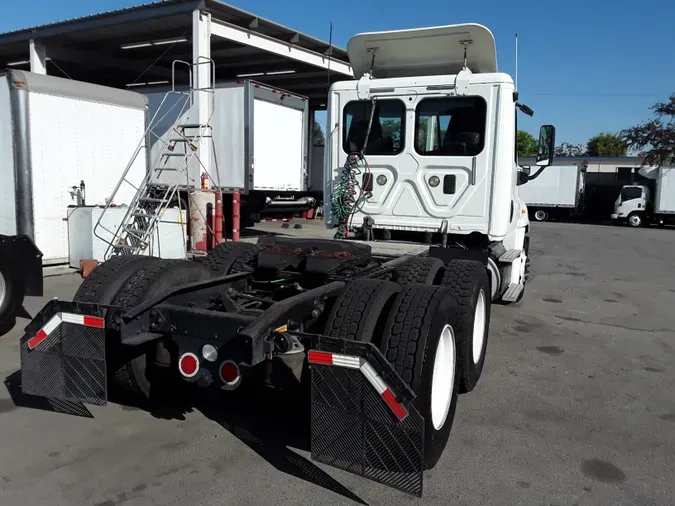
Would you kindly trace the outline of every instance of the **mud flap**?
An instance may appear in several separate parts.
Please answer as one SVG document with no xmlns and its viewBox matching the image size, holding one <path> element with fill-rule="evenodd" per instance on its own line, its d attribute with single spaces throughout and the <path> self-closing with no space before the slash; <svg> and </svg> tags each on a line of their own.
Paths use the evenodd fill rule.
<svg viewBox="0 0 675 506">
<path fill-rule="evenodd" d="M 105 351 L 105 322 L 97 305 L 55 301 L 50 301 L 26 328 L 25 335 L 20 339 L 21 353 L 21 382 L 23 394 L 100 405 L 107 403 L 107 391 Z"/>
<path fill-rule="evenodd" d="M 420 497 L 423 491 L 424 449 L 424 420 L 412 404 L 414 394 L 373 344 L 347 341 L 320 336 L 307 356 L 311 367 L 311 455 L 313 460 L 341 469 Z"/>
</svg>

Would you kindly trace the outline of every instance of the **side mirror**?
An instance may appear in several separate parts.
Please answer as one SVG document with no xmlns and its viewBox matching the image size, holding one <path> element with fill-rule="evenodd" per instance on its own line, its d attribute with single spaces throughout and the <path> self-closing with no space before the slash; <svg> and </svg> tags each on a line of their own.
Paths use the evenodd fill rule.
<svg viewBox="0 0 675 506">
<path fill-rule="evenodd" d="M 555 127 L 552 125 L 542 125 L 540 131 L 538 145 L 538 150 L 535 162 L 537 166 L 550 166 L 553 160 L 555 141 Z"/>
</svg>

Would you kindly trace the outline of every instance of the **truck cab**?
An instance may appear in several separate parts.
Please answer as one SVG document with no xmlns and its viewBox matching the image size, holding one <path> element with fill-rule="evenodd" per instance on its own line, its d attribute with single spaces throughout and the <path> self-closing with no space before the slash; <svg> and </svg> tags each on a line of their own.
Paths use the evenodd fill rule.
<svg viewBox="0 0 675 506">
<path fill-rule="evenodd" d="M 650 202 L 650 191 L 648 187 L 644 185 L 624 185 L 621 189 L 620 193 L 615 202 L 614 207 L 614 211 L 611 216 L 611 220 L 616 220 L 621 222 L 625 222 L 634 227 L 638 227 L 642 225 L 644 221 L 644 215 Z"/>
<path fill-rule="evenodd" d="M 516 137 L 517 91 L 511 76 L 498 71 L 494 37 L 486 27 L 474 23 L 428 28 L 358 34 L 349 40 L 348 49 L 356 80 L 335 83 L 329 91 L 326 147 L 324 169 L 324 212 L 327 226 L 338 227 L 337 238 L 368 229 L 365 237 L 458 245 L 463 249 L 486 249 L 495 298 L 511 288 L 520 294 L 524 282 L 529 224 L 527 208 L 518 195 L 518 185 L 524 179 L 516 158 Z M 548 125 L 540 135 L 540 147 L 537 165 L 544 166 L 552 162 L 554 129 Z"/>
</svg>

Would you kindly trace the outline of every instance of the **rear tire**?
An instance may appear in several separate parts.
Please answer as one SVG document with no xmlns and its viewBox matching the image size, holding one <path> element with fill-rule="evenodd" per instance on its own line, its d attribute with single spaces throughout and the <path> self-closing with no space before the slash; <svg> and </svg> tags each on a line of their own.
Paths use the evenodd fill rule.
<svg viewBox="0 0 675 506">
<path fill-rule="evenodd" d="M 381 332 L 377 332 L 381 325 L 381 321 L 393 299 L 401 289 L 399 285 L 388 281 L 364 279 L 353 281 L 347 284 L 334 302 L 326 322 L 324 332 L 326 336 L 362 342 L 379 342 Z"/>
<path fill-rule="evenodd" d="M 157 259 L 152 262 L 141 266 L 127 279 L 122 288 L 114 298 L 112 304 L 126 309 L 130 309 L 145 301 L 164 294 L 181 285 L 204 280 L 211 278 L 211 274 L 207 268 L 196 262 L 184 260 L 165 260 Z M 112 365 L 114 383 L 119 386 L 146 399 L 161 391 L 161 382 L 153 381 L 153 377 L 159 378 L 157 367 L 149 367 L 154 361 L 154 351 L 160 343 L 153 341 L 144 345 L 133 347 L 120 345 L 118 355 Z M 177 370 L 173 369 L 168 373 L 168 378 L 178 377 Z"/>
<path fill-rule="evenodd" d="M 17 315 L 23 306 L 24 296 L 25 298 L 24 285 L 20 275 L 18 275 L 16 269 L 7 258 L 0 256 L 0 335 L 3 335 L 11 330 L 15 325 Z"/>
<path fill-rule="evenodd" d="M 536 210 L 533 216 L 535 221 L 542 222 L 546 222 L 549 218 L 549 213 L 543 210 Z"/>
<path fill-rule="evenodd" d="M 255 244 L 236 242 L 224 242 L 213 248 L 201 262 L 206 267 L 217 276 L 220 276 L 240 272 L 251 271 L 255 269 L 257 259 L 258 249 Z"/>
<path fill-rule="evenodd" d="M 481 375 L 486 356 L 491 308 L 491 293 L 490 284 L 486 268 L 481 262 L 470 260 L 454 260 L 445 267 L 443 277 L 440 284 L 451 291 L 456 307 L 453 317 L 455 335 L 465 346 L 458 350 L 458 363 L 460 371 L 459 393 L 467 393 L 474 389 Z"/>
<path fill-rule="evenodd" d="M 385 357 L 417 396 L 413 403 L 425 421 L 424 464 L 426 469 L 433 468 L 437 463 L 446 445 L 451 430 L 457 404 L 459 381 L 459 368 L 456 360 L 465 344 L 459 341 L 454 331 L 456 323 L 453 319 L 457 309 L 449 289 L 436 286 L 411 285 L 403 288 L 394 301 L 384 327 L 383 338 L 380 348 Z"/>
<path fill-rule="evenodd" d="M 429 257 L 416 256 L 411 258 L 399 266 L 394 269 L 393 281 L 401 285 L 420 284 L 433 285 L 439 280 L 442 275 L 443 263 L 440 259 Z"/>
</svg>

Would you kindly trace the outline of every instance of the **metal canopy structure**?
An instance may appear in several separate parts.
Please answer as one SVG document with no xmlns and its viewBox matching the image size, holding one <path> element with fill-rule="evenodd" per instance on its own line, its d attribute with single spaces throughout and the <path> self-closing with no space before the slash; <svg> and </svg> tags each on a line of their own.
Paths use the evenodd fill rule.
<svg viewBox="0 0 675 506">
<path fill-rule="evenodd" d="M 167 0 L 7 33 L 0 35 L 0 68 L 10 67 L 38 71 L 45 69 L 50 74 L 108 86 L 133 89 L 130 85 L 141 86 L 166 84 L 171 78 L 173 60 L 194 61 L 194 12 L 198 11 L 209 17 L 210 56 L 215 62 L 216 81 L 250 77 L 267 84 L 309 97 L 312 108 L 323 108 L 329 84 L 337 80 L 350 79 L 353 74 L 346 51 L 311 37 L 216 0 Z M 177 76 L 186 78 L 184 68 L 176 67 Z"/>
</svg>

